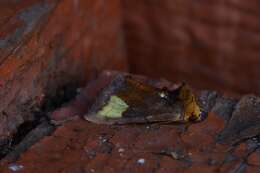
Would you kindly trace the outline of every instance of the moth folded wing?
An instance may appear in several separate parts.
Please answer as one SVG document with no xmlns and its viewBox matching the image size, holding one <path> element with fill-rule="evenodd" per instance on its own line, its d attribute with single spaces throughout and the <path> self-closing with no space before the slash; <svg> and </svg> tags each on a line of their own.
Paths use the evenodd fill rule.
<svg viewBox="0 0 260 173">
<path fill-rule="evenodd" d="M 159 122 L 166 123 L 182 123 L 186 121 L 183 119 L 183 115 L 181 113 L 173 112 L 171 113 L 166 113 L 155 115 L 151 115 L 146 117 L 146 122 L 157 123 L 155 122 L 161 123 Z"/>
<path fill-rule="evenodd" d="M 163 122 L 168 123 L 181 123 L 185 122 L 185 119 L 184 119 L 182 114 L 180 113 L 175 113 L 171 112 L 173 113 L 168 113 L 153 115 L 144 116 L 130 117 L 118 118 L 114 118 L 100 117 L 99 115 L 95 114 L 89 114 L 85 116 L 85 119 L 92 122 L 99 124 L 106 124 L 111 125 L 116 124 L 120 125 L 121 124 L 134 124 L 153 123 L 159 123 Z"/>
<path fill-rule="evenodd" d="M 168 107 L 164 105 L 160 106 L 156 106 L 156 104 L 145 109 L 141 109 L 141 108 L 136 112 L 127 111 L 125 115 L 126 115 L 124 119 L 120 120 L 118 120 L 118 124 L 133 123 L 181 123 L 185 122 L 184 114 L 183 113 L 183 109 L 179 102 L 175 104 Z M 128 113 L 128 117 L 127 115 Z"/>
<path fill-rule="evenodd" d="M 114 124 L 116 121 L 117 120 L 123 117 L 123 114 L 128 108 L 129 107 L 127 103 L 125 103 L 122 99 L 115 95 L 111 96 L 107 103 L 99 110 L 97 111 L 89 111 L 91 112 L 83 117 L 86 119 L 86 120 L 100 124 Z"/>
<path fill-rule="evenodd" d="M 113 118 L 115 119 L 109 118 L 98 118 L 96 115 L 90 114 L 86 116 L 85 115 L 85 119 L 89 121 L 93 122 L 97 124 L 102 124 L 115 125 L 132 124 L 140 124 L 147 123 L 147 120 L 143 117 L 139 117 L 123 118 Z"/>
<path fill-rule="evenodd" d="M 146 123 L 167 122 L 184 122 L 183 110 L 181 105 L 177 103 L 170 106 L 166 106 L 158 102 L 153 104 L 153 106 L 135 105 L 129 105 L 125 102 L 119 97 L 113 94 L 105 105 L 95 111 L 90 112 L 89 114 L 85 116 L 85 119 L 92 122 L 100 124 L 119 124 L 142 123 Z"/>
<path fill-rule="evenodd" d="M 102 117 L 99 115 L 95 113 L 88 113 L 88 114 L 84 116 L 84 119 L 91 122 L 98 124 L 106 124 L 111 125 L 116 123 L 118 121 L 115 121 L 121 118 L 112 118 Z"/>
<path fill-rule="evenodd" d="M 114 88 L 105 90 L 110 92 L 103 92 L 101 96 L 92 107 L 90 111 L 85 117 L 85 119 L 95 123 L 104 124 L 122 124 L 137 123 L 160 122 L 188 122 L 192 118 L 198 119 L 200 112 L 200 110 L 196 102 L 196 97 L 188 87 L 184 85 L 181 86 L 177 89 L 171 92 L 164 90 L 160 90 L 128 78 L 124 79 L 118 87 Z"/>
</svg>

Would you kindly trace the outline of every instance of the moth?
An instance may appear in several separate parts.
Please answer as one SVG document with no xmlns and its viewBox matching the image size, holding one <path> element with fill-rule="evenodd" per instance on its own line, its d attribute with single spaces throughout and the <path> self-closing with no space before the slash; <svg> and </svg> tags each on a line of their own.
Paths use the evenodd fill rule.
<svg viewBox="0 0 260 173">
<path fill-rule="evenodd" d="M 89 121 L 100 124 L 117 124 L 140 123 L 169 122 L 179 122 L 183 123 L 191 121 L 197 121 L 201 120 L 201 110 L 196 98 L 191 89 L 185 84 L 180 85 L 177 89 L 171 90 L 157 88 L 136 79 L 129 75 L 118 75 L 100 94 L 84 118 Z"/>
</svg>

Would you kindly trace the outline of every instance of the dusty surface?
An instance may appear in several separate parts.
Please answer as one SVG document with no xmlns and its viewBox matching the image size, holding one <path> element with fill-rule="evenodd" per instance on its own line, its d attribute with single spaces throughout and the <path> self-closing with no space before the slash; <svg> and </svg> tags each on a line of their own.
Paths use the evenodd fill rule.
<svg viewBox="0 0 260 173">
<path fill-rule="evenodd" d="M 199 92 L 199 97 L 205 109 L 210 110 L 208 116 L 203 122 L 192 124 L 154 124 L 111 126 L 105 125 L 99 125 L 88 122 L 75 115 L 75 110 L 78 110 L 77 115 L 83 115 L 87 110 L 89 106 L 100 89 L 106 85 L 113 77 L 112 72 L 105 72 L 95 81 L 82 90 L 76 98 L 68 104 L 54 112 L 51 117 L 56 123 L 66 119 L 75 119 L 66 122 L 62 125 L 57 127 L 56 131 L 49 136 L 47 136 L 23 153 L 17 161 L 7 162 L 2 161 L 1 172 L 14 172 L 10 170 L 15 166 L 20 168 L 19 172 L 69 172 L 79 173 L 86 172 L 176 172 L 195 172 L 252 173 L 260 171 L 260 163 L 259 140 L 257 136 L 260 132 L 258 128 L 253 127 L 259 127 L 256 115 L 248 116 L 241 121 L 236 120 L 245 117 L 249 107 L 253 107 L 252 111 L 259 110 L 259 98 L 251 96 L 246 96 L 241 99 L 231 99 L 211 91 L 205 91 Z M 232 136 L 237 134 L 235 143 L 231 142 L 227 136 Z M 170 85 L 166 82 L 154 82 L 155 85 Z M 248 123 L 250 119 L 253 120 L 252 129 L 248 129 Z M 227 138 L 220 138 L 221 135 Z M 239 115 L 240 111 L 244 115 Z M 231 126 L 236 123 L 236 127 Z M 89 94 L 90 97 L 85 97 Z M 83 107 L 86 109 L 79 109 Z"/>
</svg>

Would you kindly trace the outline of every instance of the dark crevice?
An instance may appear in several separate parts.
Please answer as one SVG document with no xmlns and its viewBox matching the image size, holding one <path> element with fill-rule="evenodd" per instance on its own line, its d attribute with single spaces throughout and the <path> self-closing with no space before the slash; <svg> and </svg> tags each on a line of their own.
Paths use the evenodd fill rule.
<svg viewBox="0 0 260 173">
<path fill-rule="evenodd" d="M 3 141 L 0 146 L 1 149 L 0 154 L 0 159 L 2 159 L 6 156 L 11 152 L 14 150 L 15 146 L 16 146 L 20 143 L 21 143 L 28 133 L 29 133 L 39 125 L 42 120 L 40 119 L 36 119 L 33 121 L 26 121 L 20 125 L 17 129 L 17 131 L 12 137 L 12 138 L 7 139 L 3 140 Z"/>
<path fill-rule="evenodd" d="M 31 113 L 35 119 L 26 121 L 19 126 L 16 133 L 10 139 L 0 140 L 0 161 L 8 160 L 8 162 L 18 158 L 20 154 L 28 149 L 32 145 L 45 136 L 48 135 L 55 130 L 55 127 L 51 124 L 49 119 L 48 114 L 49 113 L 60 107 L 64 104 L 67 103 L 76 96 L 77 90 L 78 85 L 74 83 L 71 83 L 58 88 L 53 96 L 47 96 L 41 107 L 37 110 L 29 108 Z"/>
<path fill-rule="evenodd" d="M 0 141 L 0 159 L 1 159 L 9 152 L 10 152 L 12 140 L 10 139 L 4 139 Z"/>
<path fill-rule="evenodd" d="M 36 128 L 32 129 L 31 131 L 27 133 L 21 142 L 14 146 L 13 147 L 11 151 L 6 155 L 2 161 L 5 162 L 12 162 L 18 159 L 20 155 L 21 154 L 25 151 L 31 146 L 38 141 L 44 137 L 52 133 L 55 129 L 55 127 L 47 122 L 45 121 L 41 122 Z"/>
<path fill-rule="evenodd" d="M 75 97 L 77 93 L 77 89 L 79 85 L 78 83 L 69 83 L 65 85 L 55 90 L 57 91 L 51 96 L 47 96 L 43 105 L 42 106 L 42 112 L 44 112 L 46 113 L 54 111 L 57 108 L 61 107 L 62 105 L 67 103 Z"/>
<path fill-rule="evenodd" d="M 36 121 L 27 121 L 21 124 L 17 129 L 17 134 L 16 132 L 13 136 L 13 139 L 11 143 L 11 146 L 14 146 L 20 143 L 26 135 L 27 134 L 39 124 L 39 120 L 34 120 Z"/>
</svg>

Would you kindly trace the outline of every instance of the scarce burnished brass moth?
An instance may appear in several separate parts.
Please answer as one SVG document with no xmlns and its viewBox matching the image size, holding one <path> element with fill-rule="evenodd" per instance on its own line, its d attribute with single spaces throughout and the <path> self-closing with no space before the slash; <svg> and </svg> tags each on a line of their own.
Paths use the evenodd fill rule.
<svg viewBox="0 0 260 173">
<path fill-rule="evenodd" d="M 106 124 L 117 124 L 138 123 L 161 122 L 178 122 L 199 121 L 201 118 L 201 110 L 197 102 L 196 96 L 192 92 L 190 88 L 185 84 L 180 85 L 177 89 L 173 90 L 161 89 L 152 86 L 135 79 L 128 75 L 118 75 L 99 95 L 88 113 L 84 117 L 86 120 L 97 123 Z"/>
</svg>

